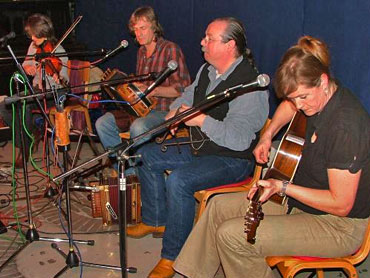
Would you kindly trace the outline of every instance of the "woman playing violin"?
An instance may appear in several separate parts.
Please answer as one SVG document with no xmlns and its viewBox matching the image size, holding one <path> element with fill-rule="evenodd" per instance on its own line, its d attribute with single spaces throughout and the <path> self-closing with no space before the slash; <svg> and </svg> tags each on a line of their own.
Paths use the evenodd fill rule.
<svg viewBox="0 0 370 278">
<path fill-rule="evenodd" d="M 64 82 L 68 82 L 67 68 L 63 65 L 67 64 L 68 58 L 67 56 L 57 57 L 49 57 L 45 54 L 41 59 L 37 59 L 37 54 L 47 53 L 53 51 L 56 40 L 54 34 L 54 30 L 53 25 L 49 17 L 41 14 L 33 14 L 25 21 L 25 32 L 32 41 L 28 49 L 26 58 L 22 65 L 26 73 L 27 74 L 33 77 L 33 87 L 37 90 L 42 90 L 43 86 L 42 69 L 41 65 L 42 59 L 47 60 L 45 63 L 45 88 L 49 89 L 53 86 L 60 88 Z M 38 133 L 33 124 L 32 110 L 39 109 L 34 101 L 28 101 L 26 106 L 25 121 L 27 128 L 31 133 Z M 3 100 L 0 95 L 0 113 L 6 123 L 11 127 L 12 119 L 12 115 L 10 107 L 5 107 Z M 17 168 L 22 167 L 22 158 L 20 150 L 19 152 L 20 144 L 19 132 L 17 133 L 15 138 L 16 152 L 18 153 L 15 165 Z M 62 46 L 58 46 L 54 53 L 64 53 L 65 51 Z M 26 140 L 26 152 L 28 155 L 29 140 Z M 19 130 L 19 121 L 15 120 L 16 130 Z M 35 135 L 37 142 L 39 136 Z"/>
<path fill-rule="evenodd" d="M 38 59 L 36 54 L 41 54 L 51 52 L 54 48 L 56 41 L 53 25 L 51 21 L 47 16 L 40 14 L 32 14 L 27 20 L 25 24 L 25 32 L 32 40 L 27 53 L 27 57 L 22 64 L 27 74 L 33 76 L 33 85 L 35 88 L 42 89 L 42 76 L 41 61 L 46 60 L 45 66 L 46 76 L 46 90 L 55 85 L 57 88 L 61 86 L 61 80 L 68 81 L 67 68 L 61 65 L 66 65 L 68 60 L 67 56 L 47 58 L 47 56 L 43 57 L 45 59 Z M 55 53 L 61 53 L 66 52 L 62 46 L 58 46 Z"/>
</svg>

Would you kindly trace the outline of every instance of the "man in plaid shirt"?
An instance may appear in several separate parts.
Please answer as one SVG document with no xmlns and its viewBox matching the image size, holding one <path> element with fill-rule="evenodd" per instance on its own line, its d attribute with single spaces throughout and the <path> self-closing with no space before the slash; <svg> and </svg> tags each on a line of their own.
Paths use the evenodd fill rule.
<svg viewBox="0 0 370 278">
<path fill-rule="evenodd" d="M 153 72 L 160 72 L 167 67 L 168 62 L 172 60 L 177 62 L 178 66 L 176 70 L 165 80 L 151 92 L 146 96 L 157 100 L 157 104 L 147 116 L 136 119 L 130 126 L 130 135 L 132 139 L 164 121 L 165 116 L 169 110 L 169 106 L 175 98 L 179 96 L 190 83 L 190 76 L 186 65 L 184 56 L 179 46 L 176 44 L 163 38 L 163 30 L 152 7 L 144 6 L 135 10 L 131 16 L 129 22 L 129 28 L 131 32 L 140 46 L 137 55 L 136 75 L 141 75 Z M 108 112 L 97 120 L 96 127 L 99 136 L 102 143 L 105 148 L 112 147 L 122 142 L 119 133 L 125 130 L 120 130 L 112 113 Z M 134 84 L 143 92 L 153 81 L 147 81 Z"/>
</svg>

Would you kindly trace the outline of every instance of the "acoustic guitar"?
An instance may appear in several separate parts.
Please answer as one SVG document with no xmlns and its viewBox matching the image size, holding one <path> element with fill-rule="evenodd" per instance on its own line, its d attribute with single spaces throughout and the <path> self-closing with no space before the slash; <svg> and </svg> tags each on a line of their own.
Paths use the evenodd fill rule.
<svg viewBox="0 0 370 278">
<path fill-rule="evenodd" d="M 281 141 L 276 154 L 271 165 L 267 171 L 264 177 L 265 180 L 270 178 L 289 181 L 291 182 L 293 179 L 302 155 L 302 152 L 305 141 L 306 119 L 302 112 L 297 112 L 294 116 L 289 125 L 288 128 Z M 262 205 L 259 199 L 263 189 L 258 188 L 249 205 L 245 217 L 245 226 L 244 231 L 247 236 L 247 241 L 254 245 L 255 242 L 256 232 L 260 222 L 264 217 L 262 209 Z M 268 199 L 282 205 L 286 203 L 287 199 L 276 194 L 275 194 Z"/>
</svg>

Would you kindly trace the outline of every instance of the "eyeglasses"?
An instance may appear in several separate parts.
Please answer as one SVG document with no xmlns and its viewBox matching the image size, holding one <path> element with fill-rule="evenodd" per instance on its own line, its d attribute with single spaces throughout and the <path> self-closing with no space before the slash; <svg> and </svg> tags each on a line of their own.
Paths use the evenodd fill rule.
<svg viewBox="0 0 370 278">
<path fill-rule="evenodd" d="M 203 37 L 202 39 L 206 45 L 207 44 L 212 42 L 216 42 L 218 41 L 223 42 L 223 40 L 221 39 L 214 39 L 207 36 Z"/>
</svg>

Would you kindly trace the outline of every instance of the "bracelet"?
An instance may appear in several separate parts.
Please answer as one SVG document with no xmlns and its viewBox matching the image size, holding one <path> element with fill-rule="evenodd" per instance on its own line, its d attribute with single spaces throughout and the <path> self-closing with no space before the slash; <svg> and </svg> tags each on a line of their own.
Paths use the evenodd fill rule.
<svg viewBox="0 0 370 278">
<path fill-rule="evenodd" d="M 282 188 L 277 194 L 281 197 L 285 197 L 286 195 L 286 190 L 289 183 L 290 185 L 290 181 L 284 180 L 282 182 Z"/>
</svg>

